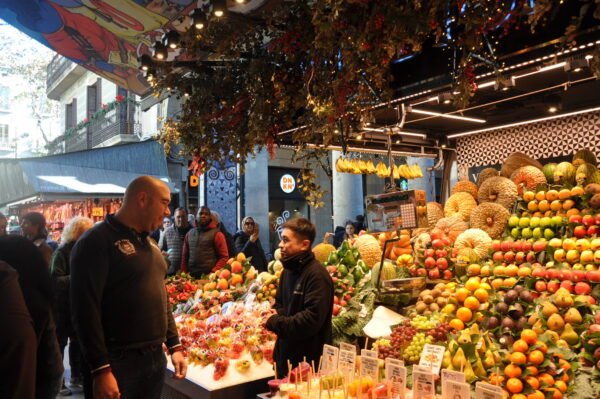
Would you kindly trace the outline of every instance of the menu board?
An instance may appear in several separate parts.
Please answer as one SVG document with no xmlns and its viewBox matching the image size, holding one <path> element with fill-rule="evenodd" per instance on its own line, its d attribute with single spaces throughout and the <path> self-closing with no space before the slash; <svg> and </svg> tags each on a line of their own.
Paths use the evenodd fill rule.
<svg viewBox="0 0 600 399">
<path fill-rule="evenodd" d="M 367 220 L 370 233 L 375 233 L 408 229 L 427 227 L 426 195 L 424 190 L 407 190 L 375 195 L 365 196 L 365 204 Z"/>
</svg>

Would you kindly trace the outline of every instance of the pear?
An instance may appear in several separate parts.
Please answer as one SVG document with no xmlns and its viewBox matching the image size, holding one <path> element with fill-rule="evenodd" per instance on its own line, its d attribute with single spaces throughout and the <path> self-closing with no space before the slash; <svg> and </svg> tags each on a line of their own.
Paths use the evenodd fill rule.
<svg viewBox="0 0 600 399">
<path fill-rule="evenodd" d="M 563 288 L 561 288 L 555 292 L 554 303 L 558 306 L 563 308 L 567 308 L 572 306 L 574 303 L 574 301 L 569 291 Z"/>
<path fill-rule="evenodd" d="M 480 378 L 484 378 L 487 377 L 487 374 L 484 367 L 482 362 L 480 358 L 478 356 L 475 365 L 475 366 L 473 369 L 475 375 Z"/>
<path fill-rule="evenodd" d="M 457 350 L 459 347 L 455 340 L 451 340 L 449 344 L 448 345 L 448 350 L 450 351 L 451 355 L 455 354 Z"/>
<path fill-rule="evenodd" d="M 583 319 L 579 311 L 575 308 L 570 308 L 567 312 L 564 317 L 565 322 L 567 323 L 574 324 L 578 324 L 582 323 Z"/>
<path fill-rule="evenodd" d="M 555 313 L 549 317 L 547 321 L 547 325 L 550 330 L 558 332 L 563 330 L 565 324 L 564 321 L 561 316 L 557 313 Z"/>
<path fill-rule="evenodd" d="M 494 356 L 491 350 L 488 349 L 485 354 L 484 361 L 483 359 L 483 364 L 486 369 L 490 369 L 490 368 L 494 367 L 495 363 Z"/>
<path fill-rule="evenodd" d="M 547 318 L 548 318 L 553 314 L 557 313 L 558 312 L 558 308 L 553 304 L 550 302 L 548 301 L 543 303 L 542 314 Z"/>
<path fill-rule="evenodd" d="M 477 377 L 474 372 L 472 367 L 469 361 L 467 360 L 463 371 L 467 382 L 470 383 L 477 379 Z"/>
<path fill-rule="evenodd" d="M 532 329 L 536 334 L 540 335 L 544 333 L 544 329 L 541 320 L 537 320 L 533 326 L 532 325 Z"/>
<path fill-rule="evenodd" d="M 572 346 L 576 345 L 579 341 L 579 337 L 578 335 L 573 329 L 572 325 L 569 323 L 567 323 L 564 328 L 563 332 L 560 336 L 561 339 L 565 341 L 570 345 Z"/>
<path fill-rule="evenodd" d="M 447 368 L 452 365 L 452 360 L 451 355 L 449 350 L 446 350 L 443 357 L 442 366 L 443 368 Z"/>
<path fill-rule="evenodd" d="M 452 363 L 453 367 L 457 370 L 460 370 L 466 366 L 469 362 L 466 358 L 464 354 L 464 352 L 462 348 L 458 348 L 453 358 L 452 359 Z"/>
<path fill-rule="evenodd" d="M 470 328 L 470 334 L 473 335 L 480 335 L 480 331 L 478 325 L 479 324 L 473 324 Z"/>
<path fill-rule="evenodd" d="M 546 331 L 546 332 L 552 341 L 552 342 L 556 343 L 560 338 L 560 337 L 557 332 L 550 330 Z"/>
<path fill-rule="evenodd" d="M 472 343 L 471 335 L 468 329 L 464 329 L 466 330 L 462 330 L 457 340 L 458 344 L 460 345 L 470 343 Z"/>
</svg>

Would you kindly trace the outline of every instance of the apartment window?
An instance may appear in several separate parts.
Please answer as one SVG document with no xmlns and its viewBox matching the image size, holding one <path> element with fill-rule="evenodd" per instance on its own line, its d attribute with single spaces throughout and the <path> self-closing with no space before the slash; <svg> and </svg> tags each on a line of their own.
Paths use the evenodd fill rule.
<svg viewBox="0 0 600 399">
<path fill-rule="evenodd" d="M 71 103 L 70 104 L 66 104 L 65 109 L 65 130 L 67 130 L 71 128 L 76 126 L 77 122 L 76 118 L 77 112 L 77 104 L 76 99 L 73 99 Z"/>
<path fill-rule="evenodd" d="M 9 125 L 7 124 L 0 124 L 0 142 L 4 145 L 8 145 L 9 143 Z"/>
</svg>

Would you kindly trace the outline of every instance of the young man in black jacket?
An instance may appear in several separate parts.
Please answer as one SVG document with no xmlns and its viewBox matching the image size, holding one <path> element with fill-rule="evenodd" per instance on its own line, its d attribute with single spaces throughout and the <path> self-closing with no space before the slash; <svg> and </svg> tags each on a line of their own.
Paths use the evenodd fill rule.
<svg viewBox="0 0 600 399">
<path fill-rule="evenodd" d="M 277 293 L 275 307 L 277 314 L 272 316 L 267 320 L 266 327 L 278 335 L 274 351 L 274 358 L 279 376 L 285 376 L 288 372 L 288 360 L 294 368 L 305 358 L 308 363 L 313 361 L 318 364 L 324 344 L 332 344 L 332 327 L 331 323 L 334 291 L 332 279 L 321 263 L 315 259 L 311 249 L 316 234 L 314 225 L 305 218 L 291 219 L 284 224 L 279 247 L 281 251 L 284 268 Z"/>
</svg>

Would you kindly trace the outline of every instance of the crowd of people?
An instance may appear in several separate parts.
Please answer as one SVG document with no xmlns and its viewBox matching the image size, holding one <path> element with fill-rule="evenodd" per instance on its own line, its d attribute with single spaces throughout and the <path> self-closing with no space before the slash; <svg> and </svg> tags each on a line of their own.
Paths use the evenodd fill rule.
<svg viewBox="0 0 600 399">
<path fill-rule="evenodd" d="M 166 369 L 165 350 L 171 357 L 175 378 L 185 378 L 187 368 L 166 294 L 164 277 L 184 271 L 198 277 L 222 268 L 231 256 L 243 252 L 260 272 L 266 270 L 268 261 L 259 238 L 260 229 L 253 217 L 244 217 L 240 230 L 232 236 L 221 222 L 218 214 L 207 207 L 200 208 L 195 219 L 191 220 L 184 208 L 177 208 L 171 220 L 169 187 L 163 182 L 147 175 L 132 180 L 126 190 L 121 208 L 97 224 L 87 217 L 74 217 L 64 228 L 59 245 L 49 240 L 44 215 L 35 211 L 21 217 L 21 235 L 6 235 L 7 218 L 0 212 L 0 304 L 0 324 L 12 327 L 0 329 L 0 338 L 7 349 L 0 353 L 0 398 L 30 398 L 53 399 L 58 395 L 71 395 L 63 376 L 63 359 L 67 345 L 71 370 L 70 387 L 82 387 L 86 398 L 160 398 Z M 294 219 L 282 225 L 280 245 L 284 269 L 275 304 L 276 314 L 267 321 L 266 327 L 278 335 L 274 355 L 278 364 L 297 363 L 302 359 L 317 360 L 323 345 L 331 342 L 331 315 L 333 296 L 333 284 L 328 274 L 312 254 L 311 248 L 315 237 L 315 227 L 307 219 Z"/>
</svg>

